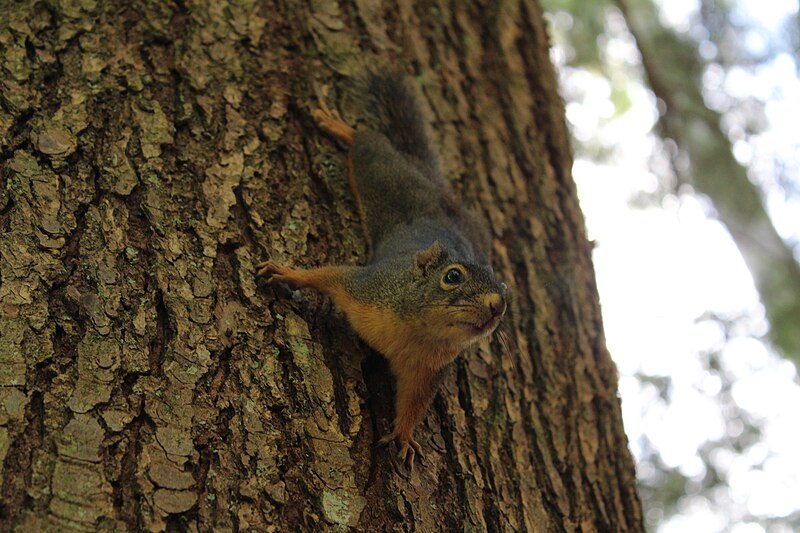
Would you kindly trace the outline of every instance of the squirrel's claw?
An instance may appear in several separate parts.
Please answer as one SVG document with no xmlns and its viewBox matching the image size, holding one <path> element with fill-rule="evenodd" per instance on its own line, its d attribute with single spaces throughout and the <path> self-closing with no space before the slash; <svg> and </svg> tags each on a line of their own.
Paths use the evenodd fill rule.
<svg viewBox="0 0 800 533">
<path fill-rule="evenodd" d="M 342 120 L 337 110 L 332 110 L 328 107 L 326 102 L 324 98 L 319 98 L 318 100 L 319 108 L 314 110 L 312 114 L 313 114 L 314 118 L 321 122 L 327 119 Z"/>
<path fill-rule="evenodd" d="M 400 461 L 408 470 L 409 474 L 413 474 L 414 470 L 415 459 L 418 455 L 420 462 L 424 464 L 424 456 L 421 445 L 412 437 L 403 438 L 394 432 L 391 432 L 380 439 L 375 447 L 382 447 L 393 441 L 397 441 L 400 448 L 399 452 L 397 456 Z"/>
<path fill-rule="evenodd" d="M 394 432 L 393 432 L 386 435 L 379 439 L 375 446 L 375 448 L 377 448 L 385 446 L 396 438 L 396 436 Z"/>
<path fill-rule="evenodd" d="M 262 277 L 267 277 L 269 282 L 273 281 L 272 280 L 272 276 L 282 268 L 272 261 L 268 260 L 263 262 L 256 265 L 257 271 L 255 276 Z"/>
<path fill-rule="evenodd" d="M 262 277 L 266 277 L 268 283 L 274 283 L 278 282 L 292 284 L 294 280 L 290 276 L 292 269 L 280 265 L 270 260 L 268 260 L 256 265 L 257 271 L 255 276 Z"/>
<path fill-rule="evenodd" d="M 414 440 L 412 439 L 408 441 L 400 443 L 400 451 L 398 455 L 402 462 L 408 469 L 411 476 L 414 472 L 415 456 L 419 455 L 420 462 L 423 462 L 424 456 L 421 451 L 421 446 Z"/>
<path fill-rule="evenodd" d="M 349 145 L 355 144 L 355 130 L 345 123 L 338 111 L 335 109 L 330 109 L 323 99 L 319 99 L 319 107 L 312 112 L 313 117 L 321 128 L 338 139 Z"/>
</svg>

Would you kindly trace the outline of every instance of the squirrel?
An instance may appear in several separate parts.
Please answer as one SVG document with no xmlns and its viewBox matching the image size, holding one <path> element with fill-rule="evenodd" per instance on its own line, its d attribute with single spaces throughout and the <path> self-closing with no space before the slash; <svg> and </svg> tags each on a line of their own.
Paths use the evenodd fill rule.
<svg viewBox="0 0 800 533">
<path fill-rule="evenodd" d="M 365 266 L 328 266 L 306 269 L 291 268 L 269 260 L 258 265 L 257 275 L 298 288 L 312 288 L 332 298 L 359 336 L 387 359 L 396 383 L 394 430 L 379 440 L 380 446 L 396 440 L 399 445 L 399 459 L 413 472 L 415 455 L 423 456 L 421 446 L 413 437 L 413 429 L 422 421 L 436 393 L 446 367 L 470 344 L 492 334 L 506 311 L 506 285 L 496 279 L 489 261 L 489 234 L 476 215 L 461 205 L 444 179 L 437 156 L 430 147 L 421 111 L 402 75 L 386 70 L 366 73 L 362 78 L 369 128 L 357 131 L 344 122 L 337 111 L 329 109 L 322 98 L 313 116 L 321 129 L 349 146 L 348 163 L 349 180 L 373 256 Z"/>
</svg>

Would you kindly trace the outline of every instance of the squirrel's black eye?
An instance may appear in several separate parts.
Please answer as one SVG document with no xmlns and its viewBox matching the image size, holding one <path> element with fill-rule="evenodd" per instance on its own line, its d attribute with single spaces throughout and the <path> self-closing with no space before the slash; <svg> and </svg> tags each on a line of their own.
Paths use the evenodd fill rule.
<svg viewBox="0 0 800 533">
<path fill-rule="evenodd" d="M 448 270 L 444 276 L 445 283 L 453 285 L 462 283 L 464 280 L 464 275 L 460 270 L 455 268 L 450 268 L 452 269 Z"/>
</svg>

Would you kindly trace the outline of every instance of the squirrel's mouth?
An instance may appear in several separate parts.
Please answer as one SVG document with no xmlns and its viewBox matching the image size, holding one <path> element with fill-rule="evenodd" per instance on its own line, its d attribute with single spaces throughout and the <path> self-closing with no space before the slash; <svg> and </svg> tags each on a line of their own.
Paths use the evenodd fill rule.
<svg viewBox="0 0 800 533">
<path fill-rule="evenodd" d="M 492 331 L 497 325 L 501 317 L 499 316 L 490 316 L 488 319 L 482 322 L 463 322 L 462 325 L 474 336 L 479 336 Z"/>
</svg>

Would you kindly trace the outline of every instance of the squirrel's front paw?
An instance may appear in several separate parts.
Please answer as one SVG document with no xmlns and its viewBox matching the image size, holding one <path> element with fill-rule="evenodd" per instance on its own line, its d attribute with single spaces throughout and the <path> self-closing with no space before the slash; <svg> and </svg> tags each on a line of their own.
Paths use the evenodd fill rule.
<svg viewBox="0 0 800 533">
<path fill-rule="evenodd" d="M 396 440 L 400 449 L 398 455 L 402 465 L 406 467 L 411 475 L 414 471 L 415 456 L 418 456 L 421 462 L 424 458 L 421 445 L 410 436 L 406 437 L 401 436 L 394 431 L 382 437 L 378 442 L 378 446 L 384 446 L 391 442 Z"/>
<path fill-rule="evenodd" d="M 257 265 L 258 270 L 256 275 L 260 277 L 266 277 L 269 283 L 274 283 L 278 282 L 285 283 L 292 285 L 296 284 L 293 274 L 296 270 L 291 268 L 280 265 L 271 260 L 267 260 Z"/>
</svg>

